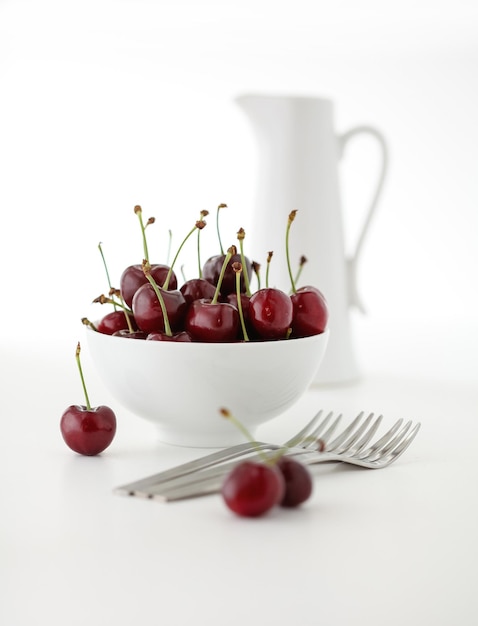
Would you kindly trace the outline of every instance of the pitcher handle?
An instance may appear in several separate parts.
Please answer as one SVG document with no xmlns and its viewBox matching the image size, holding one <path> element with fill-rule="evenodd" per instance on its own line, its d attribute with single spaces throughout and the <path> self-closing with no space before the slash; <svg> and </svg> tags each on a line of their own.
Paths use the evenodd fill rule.
<svg viewBox="0 0 478 626">
<path fill-rule="evenodd" d="M 388 167 L 388 150 L 386 141 L 382 133 L 372 126 L 363 125 L 352 128 L 343 134 L 339 136 L 340 157 L 342 155 L 348 142 L 351 138 L 361 134 L 367 134 L 371 135 L 378 141 L 381 151 L 382 161 L 379 176 L 371 202 L 368 210 L 358 239 L 356 245 L 354 254 L 346 260 L 347 267 L 349 299 L 350 304 L 355 306 L 363 313 L 365 313 L 365 308 L 358 293 L 356 276 L 358 260 L 362 251 L 365 238 L 373 218 L 375 214 L 379 198 L 381 194 Z"/>
</svg>

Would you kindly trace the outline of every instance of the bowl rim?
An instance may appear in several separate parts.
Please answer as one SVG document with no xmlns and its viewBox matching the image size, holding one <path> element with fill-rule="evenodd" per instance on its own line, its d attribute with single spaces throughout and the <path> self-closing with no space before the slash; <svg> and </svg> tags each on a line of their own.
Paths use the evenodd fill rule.
<svg viewBox="0 0 478 626">
<path fill-rule="evenodd" d="M 305 337 L 300 337 L 285 339 L 258 341 L 253 340 L 247 341 L 205 342 L 198 341 L 188 342 L 151 341 L 145 340 L 133 340 L 127 343 L 132 343 L 136 345 L 138 342 L 142 344 L 152 344 L 164 346 L 188 346 L 180 349 L 187 349 L 192 350 L 191 346 L 196 346 L 196 350 L 205 350 L 207 347 L 216 346 L 215 350 L 225 349 L 232 346 L 247 346 L 248 350 L 253 346 L 265 345 L 272 346 L 282 345 L 292 343 L 296 345 L 307 343 L 314 343 L 328 339 L 330 333 L 330 329 L 328 326 L 323 332 Z M 120 337 L 101 332 L 87 326 L 86 331 L 92 334 L 96 334 L 102 337 L 107 341 L 111 340 L 116 341 L 125 341 L 125 337 Z M 242 347 L 240 349 L 246 349 Z"/>
</svg>

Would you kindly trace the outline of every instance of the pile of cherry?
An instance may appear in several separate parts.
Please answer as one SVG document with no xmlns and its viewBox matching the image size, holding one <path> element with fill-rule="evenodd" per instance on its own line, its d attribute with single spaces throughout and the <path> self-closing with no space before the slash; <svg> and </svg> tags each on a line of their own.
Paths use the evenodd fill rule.
<svg viewBox="0 0 478 626">
<path fill-rule="evenodd" d="M 314 286 L 296 287 L 289 260 L 288 236 L 296 211 L 289 213 L 286 232 L 286 252 L 291 282 L 290 294 L 268 285 L 269 267 L 274 252 L 268 252 L 265 287 L 260 286 L 260 265 L 244 255 L 243 244 L 245 234 L 242 228 L 237 233 L 240 252 L 234 244 L 224 251 L 218 229 L 220 253 L 208 259 L 202 267 L 198 258 L 198 276 L 185 281 L 179 289 L 174 266 L 187 239 L 196 231 L 198 236 L 207 223 L 203 220 L 208 211 L 203 211 L 200 218 L 181 244 L 171 265 L 150 263 L 145 233 L 147 226 L 155 221 L 151 217 L 144 226 L 141 207 L 135 206 L 135 212 L 139 219 L 143 238 L 144 256 L 143 263 L 127 266 L 120 278 L 119 290 L 110 286 L 109 294 L 99 296 L 94 302 L 113 304 L 116 310 L 107 314 L 96 324 L 95 329 L 102 333 L 134 339 L 186 342 L 194 341 L 208 342 L 263 341 L 290 339 L 310 336 L 324 332 L 328 319 L 327 303 L 321 292 Z M 258 288 L 252 293 L 251 284 L 254 274 L 257 279 Z M 216 216 L 225 205 L 219 205 Z M 303 256 L 298 274 L 305 260 Z M 83 322 L 92 325 L 86 318 Z"/>
<path fill-rule="evenodd" d="M 288 340 L 324 333 L 328 319 L 327 303 L 321 292 L 314 286 L 295 287 L 305 260 L 302 256 L 295 279 L 292 273 L 288 249 L 289 231 L 297 211 L 289 213 L 286 231 L 286 253 L 291 283 L 290 294 L 268 286 L 269 267 L 274 253 L 268 252 L 265 288 L 260 286 L 260 266 L 246 257 L 243 250 L 244 231 L 241 227 L 237 234 L 240 252 L 234 244 L 224 253 L 218 228 L 220 254 L 209 258 L 202 267 L 199 261 L 199 276 L 185 281 L 180 288 L 173 268 L 186 241 L 196 232 L 198 237 L 198 262 L 200 231 L 205 227 L 207 211 L 202 211 L 200 217 L 183 241 L 170 265 L 150 264 L 145 231 L 147 226 L 155 222 L 152 217 L 144 225 L 141 207 L 136 206 L 134 210 L 139 220 L 143 240 L 144 258 L 142 263 L 128 266 L 121 275 L 119 290 L 110 285 L 109 296 L 102 295 L 93 301 L 113 305 L 114 309 L 95 324 L 83 317 L 83 323 L 102 333 L 127 338 L 153 341 L 200 342 L 234 342 Z M 284 448 L 272 457 L 264 455 L 258 462 L 250 460 L 240 463 L 225 478 L 221 492 L 225 503 L 237 515 L 250 517 L 260 516 L 277 506 L 296 507 L 308 499 L 312 491 L 312 481 L 308 468 L 287 454 Z M 108 406 L 92 407 L 88 397 L 80 360 L 80 346 L 78 342 L 76 357 L 86 404 L 69 406 L 64 412 L 59 423 L 64 442 L 77 453 L 92 456 L 102 452 L 111 444 L 116 432 L 116 416 Z M 219 412 L 234 423 L 252 442 L 252 437 L 226 408 Z M 251 291 L 253 271 L 257 277 L 258 289 Z M 217 226 L 220 209 L 227 205 L 219 205 L 216 217 Z M 105 263 L 106 274 L 109 282 L 109 274 Z"/>
</svg>

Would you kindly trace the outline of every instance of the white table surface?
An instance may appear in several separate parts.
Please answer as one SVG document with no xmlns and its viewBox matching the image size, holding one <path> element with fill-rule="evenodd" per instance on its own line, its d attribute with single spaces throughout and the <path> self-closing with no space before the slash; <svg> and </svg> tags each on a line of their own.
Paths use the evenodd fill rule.
<svg viewBox="0 0 478 626">
<path fill-rule="evenodd" d="M 83 402 L 74 357 L 74 345 L 46 335 L 36 340 L 1 339 L 1 412 L 0 465 L 2 473 L 0 528 L 0 623 L 6 626 L 57 625 L 204 625 L 283 624 L 351 626 L 379 625 L 473 626 L 478 622 L 478 506 L 478 432 L 477 339 L 462 329 L 444 337 L 425 324 L 413 337 L 405 330 L 378 329 L 371 320 L 361 333 L 362 378 L 357 384 L 313 390 L 283 416 L 261 428 L 260 436 L 279 442 L 309 418 L 318 407 L 343 411 L 348 420 L 361 410 L 384 413 L 386 426 L 399 417 L 421 421 L 423 428 L 407 453 L 386 470 L 372 471 L 336 465 L 316 466 L 313 497 L 299 510 L 277 510 L 263 518 L 252 520 L 232 516 L 218 496 L 169 504 L 115 496 L 113 487 L 203 454 L 207 451 L 159 444 L 152 426 L 118 407 L 97 379 L 86 352 L 82 356 L 92 404 L 110 404 L 117 412 L 119 423 L 116 439 L 107 451 L 95 459 L 75 455 L 64 445 L 59 432 L 59 417 L 68 404 Z"/>
</svg>

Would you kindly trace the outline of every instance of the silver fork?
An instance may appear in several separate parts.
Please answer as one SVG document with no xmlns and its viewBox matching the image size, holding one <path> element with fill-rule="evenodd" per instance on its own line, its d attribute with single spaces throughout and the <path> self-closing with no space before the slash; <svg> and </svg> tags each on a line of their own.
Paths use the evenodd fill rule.
<svg viewBox="0 0 478 626">
<path fill-rule="evenodd" d="M 319 422 L 324 410 L 319 410 L 313 418 L 296 434 L 287 441 L 281 445 L 262 442 L 248 442 L 227 448 L 207 455 L 200 458 L 133 482 L 115 488 L 114 492 L 120 495 L 143 495 L 144 490 L 153 485 L 158 485 L 196 472 L 207 468 L 211 468 L 232 460 L 244 457 L 259 451 L 271 451 L 286 448 L 300 447 L 314 443 L 328 425 L 333 416 L 333 412 L 329 413 Z M 335 420 L 335 426 L 338 422 L 340 416 Z M 329 429 L 328 433 L 333 432 Z"/>
<path fill-rule="evenodd" d="M 376 442 L 369 445 L 382 420 L 382 416 L 374 418 L 373 412 L 360 424 L 363 418 L 362 412 L 341 434 L 327 444 L 328 438 L 336 428 L 340 415 L 323 437 L 325 441 L 325 451 L 319 452 L 310 442 L 301 448 L 292 448 L 285 453 L 291 456 L 300 457 L 301 462 L 307 465 L 326 462 L 338 461 L 371 469 L 379 469 L 388 466 L 404 453 L 415 437 L 420 427 L 420 423 L 414 424 L 410 421 L 403 425 L 403 420 L 399 420 Z M 225 476 L 239 461 L 235 461 L 215 468 L 198 472 L 189 477 L 184 477 L 159 485 L 153 485 L 141 494 L 145 497 L 167 502 L 216 493 L 220 490 Z"/>
<path fill-rule="evenodd" d="M 388 466 L 401 456 L 413 441 L 420 427 L 420 423 L 413 424 L 410 420 L 404 426 L 402 419 L 398 420 L 385 434 L 369 446 L 383 419 L 381 415 L 374 419 L 373 412 L 363 421 L 364 414 L 360 413 L 344 431 L 333 440 L 329 441 L 340 420 L 340 415 L 321 438 L 325 446 L 325 451 L 319 452 L 314 442 L 309 439 L 300 447 L 291 448 L 285 452 L 289 456 L 299 457 L 302 463 L 309 465 L 325 462 L 337 461 L 372 469 L 380 469 Z M 136 495 L 166 502 L 201 496 L 219 492 L 225 476 L 239 461 L 235 461 L 215 467 L 198 471 L 189 476 L 183 476 L 158 484 L 153 484 L 139 490 Z"/>
</svg>

